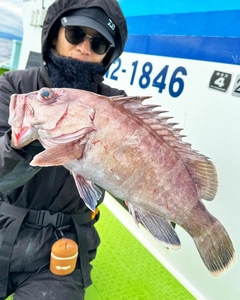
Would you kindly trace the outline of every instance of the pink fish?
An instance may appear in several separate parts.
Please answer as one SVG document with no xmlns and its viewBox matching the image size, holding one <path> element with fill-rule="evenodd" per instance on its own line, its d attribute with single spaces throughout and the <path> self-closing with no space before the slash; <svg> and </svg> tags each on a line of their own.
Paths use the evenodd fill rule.
<svg viewBox="0 0 240 300">
<path fill-rule="evenodd" d="M 201 199 L 211 200 L 215 197 L 217 190 L 217 177 L 216 170 L 212 162 L 205 156 L 196 151 L 192 150 L 190 144 L 183 142 L 180 133 L 180 129 L 174 127 L 175 123 L 170 123 L 156 105 L 142 105 L 143 100 L 149 97 L 126 97 L 118 96 L 110 97 L 102 96 L 85 91 L 70 89 L 55 89 L 43 88 L 39 91 L 20 95 L 12 95 L 10 103 L 10 114 L 9 123 L 12 127 L 12 143 L 15 148 L 20 148 L 37 139 L 41 142 L 46 150 L 36 155 L 30 165 L 35 166 L 45 166 L 64 165 L 73 175 L 79 192 L 85 203 L 91 210 L 95 210 L 99 195 L 97 185 L 102 187 L 116 197 L 128 203 L 130 211 L 137 223 L 142 223 L 154 236 L 168 247 L 175 249 L 180 248 L 180 241 L 172 225 L 171 221 L 184 228 L 193 239 L 204 263 L 213 276 L 217 276 L 224 272 L 231 265 L 235 258 L 235 253 L 233 245 L 226 230 L 220 222 L 208 212 Z"/>
</svg>

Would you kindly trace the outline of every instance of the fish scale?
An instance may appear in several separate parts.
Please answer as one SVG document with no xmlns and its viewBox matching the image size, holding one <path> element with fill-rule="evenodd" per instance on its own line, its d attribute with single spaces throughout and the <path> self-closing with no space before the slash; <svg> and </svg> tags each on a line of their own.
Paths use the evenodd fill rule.
<svg viewBox="0 0 240 300">
<path fill-rule="evenodd" d="M 38 138 L 46 150 L 35 156 L 30 165 L 47 167 L 58 165 L 63 165 L 72 173 L 81 197 L 89 208 L 94 211 L 99 197 L 99 191 L 97 186 L 101 186 L 117 198 L 127 202 L 129 209 L 136 223 L 141 223 L 160 241 L 169 248 L 176 249 L 180 248 L 180 241 L 170 221 L 174 222 L 184 228 L 192 238 L 204 263 L 213 276 L 218 276 L 226 271 L 235 260 L 235 251 L 229 235 L 223 226 L 215 217 L 211 215 L 203 204 L 202 199 L 213 200 L 216 194 L 218 185 L 217 174 L 214 164 L 209 158 L 192 149 L 190 144 L 183 141 L 180 128 L 173 127 L 178 123 L 168 121 L 172 118 L 165 115 L 160 106 L 142 104 L 147 97 L 124 97 L 120 96 L 108 97 L 99 95 L 85 91 L 72 89 L 44 89 L 23 95 L 15 95 L 11 97 L 9 122 L 12 127 L 12 139 L 14 147 L 20 148 Z M 53 96 L 48 102 L 44 97 L 46 91 Z M 59 121 L 64 114 L 64 122 Z M 49 112 L 52 116 L 49 122 Z M 26 130 L 27 120 L 29 124 Z M 48 114 L 43 113 L 48 110 Z"/>
</svg>

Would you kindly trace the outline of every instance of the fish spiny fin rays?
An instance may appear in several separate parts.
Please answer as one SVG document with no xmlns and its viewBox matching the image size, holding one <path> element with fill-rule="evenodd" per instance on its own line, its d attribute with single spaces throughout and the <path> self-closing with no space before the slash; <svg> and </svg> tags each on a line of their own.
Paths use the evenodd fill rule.
<svg viewBox="0 0 240 300">
<path fill-rule="evenodd" d="M 94 212 L 99 200 L 102 196 L 102 192 L 100 188 L 90 181 L 81 176 L 80 175 L 73 172 L 72 174 L 74 178 L 78 191 L 85 204 L 88 208 Z"/>
<path fill-rule="evenodd" d="M 218 182 L 216 170 L 213 164 L 208 157 L 202 155 L 197 151 L 192 149 L 190 144 L 181 139 L 186 136 L 180 134 L 182 130 L 181 128 L 175 128 L 174 126 L 179 124 L 174 122 L 169 122 L 170 117 L 164 115 L 167 111 L 161 109 L 160 105 L 153 105 L 143 104 L 143 100 L 144 100 L 150 97 L 121 97 L 117 96 L 109 98 L 115 102 L 126 110 L 131 118 L 137 118 L 144 124 L 160 138 L 174 151 L 175 151 L 182 161 L 198 187 L 201 198 L 207 200 L 213 200 L 216 194 L 218 186 Z"/>
<path fill-rule="evenodd" d="M 158 240 L 166 247 L 172 249 L 176 250 L 181 248 L 181 244 L 177 234 L 173 227 L 169 221 L 164 219 L 157 215 L 146 211 L 144 209 L 131 205 L 133 204 L 127 203 L 129 211 L 132 215 L 134 220 L 137 224 L 140 223 Z"/>
</svg>

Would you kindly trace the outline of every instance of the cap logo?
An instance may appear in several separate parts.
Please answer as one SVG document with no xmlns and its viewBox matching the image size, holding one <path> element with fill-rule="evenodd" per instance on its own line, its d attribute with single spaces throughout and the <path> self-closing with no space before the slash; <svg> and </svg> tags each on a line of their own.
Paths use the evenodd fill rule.
<svg viewBox="0 0 240 300">
<path fill-rule="evenodd" d="M 62 18 L 63 23 L 67 24 L 65 23 L 67 23 L 67 18 L 65 17 Z"/>
<path fill-rule="evenodd" d="M 111 19 L 109 17 L 109 21 L 107 25 L 113 30 L 115 30 L 115 25 Z"/>
</svg>

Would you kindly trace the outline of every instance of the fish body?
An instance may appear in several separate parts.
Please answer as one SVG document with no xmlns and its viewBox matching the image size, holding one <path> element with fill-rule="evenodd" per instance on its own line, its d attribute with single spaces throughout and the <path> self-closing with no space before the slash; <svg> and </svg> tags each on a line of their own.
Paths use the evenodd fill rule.
<svg viewBox="0 0 240 300">
<path fill-rule="evenodd" d="M 233 263 L 235 256 L 234 247 L 223 225 L 208 212 L 201 199 L 212 200 L 216 196 L 218 182 L 216 170 L 212 162 L 205 156 L 193 150 L 189 144 L 182 141 L 181 131 L 173 126 L 177 123 L 170 123 L 159 108 L 155 109 L 153 105 L 142 105 L 143 100 L 149 97 L 107 97 L 80 90 L 68 89 L 52 89 L 44 88 L 38 91 L 23 95 L 12 95 L 10 103 L 10 115 L 9 122 L 12 127 L 12 142 L 14 147 L 21 148 L 37 138 L 42 144 L 47 149 L 36 156 L 30 164 L 40 166 L 64 165 L 73 175 L 80 194 L 86 204 L 91 210 L 95 209 L 99 195 L 99 191 L 96 185 L 100 186 L 115 196 L 127 202 L 131 213 L 137 223 L 141 223 L 158 239 L 170 248 L 176 249 L 180 247 L 180 241 L 170 221 L 175 222 L 187 231 L 194 241 L 203 261 L 213 276 L 217 276 L 225 271 Z"/>
</svg>

